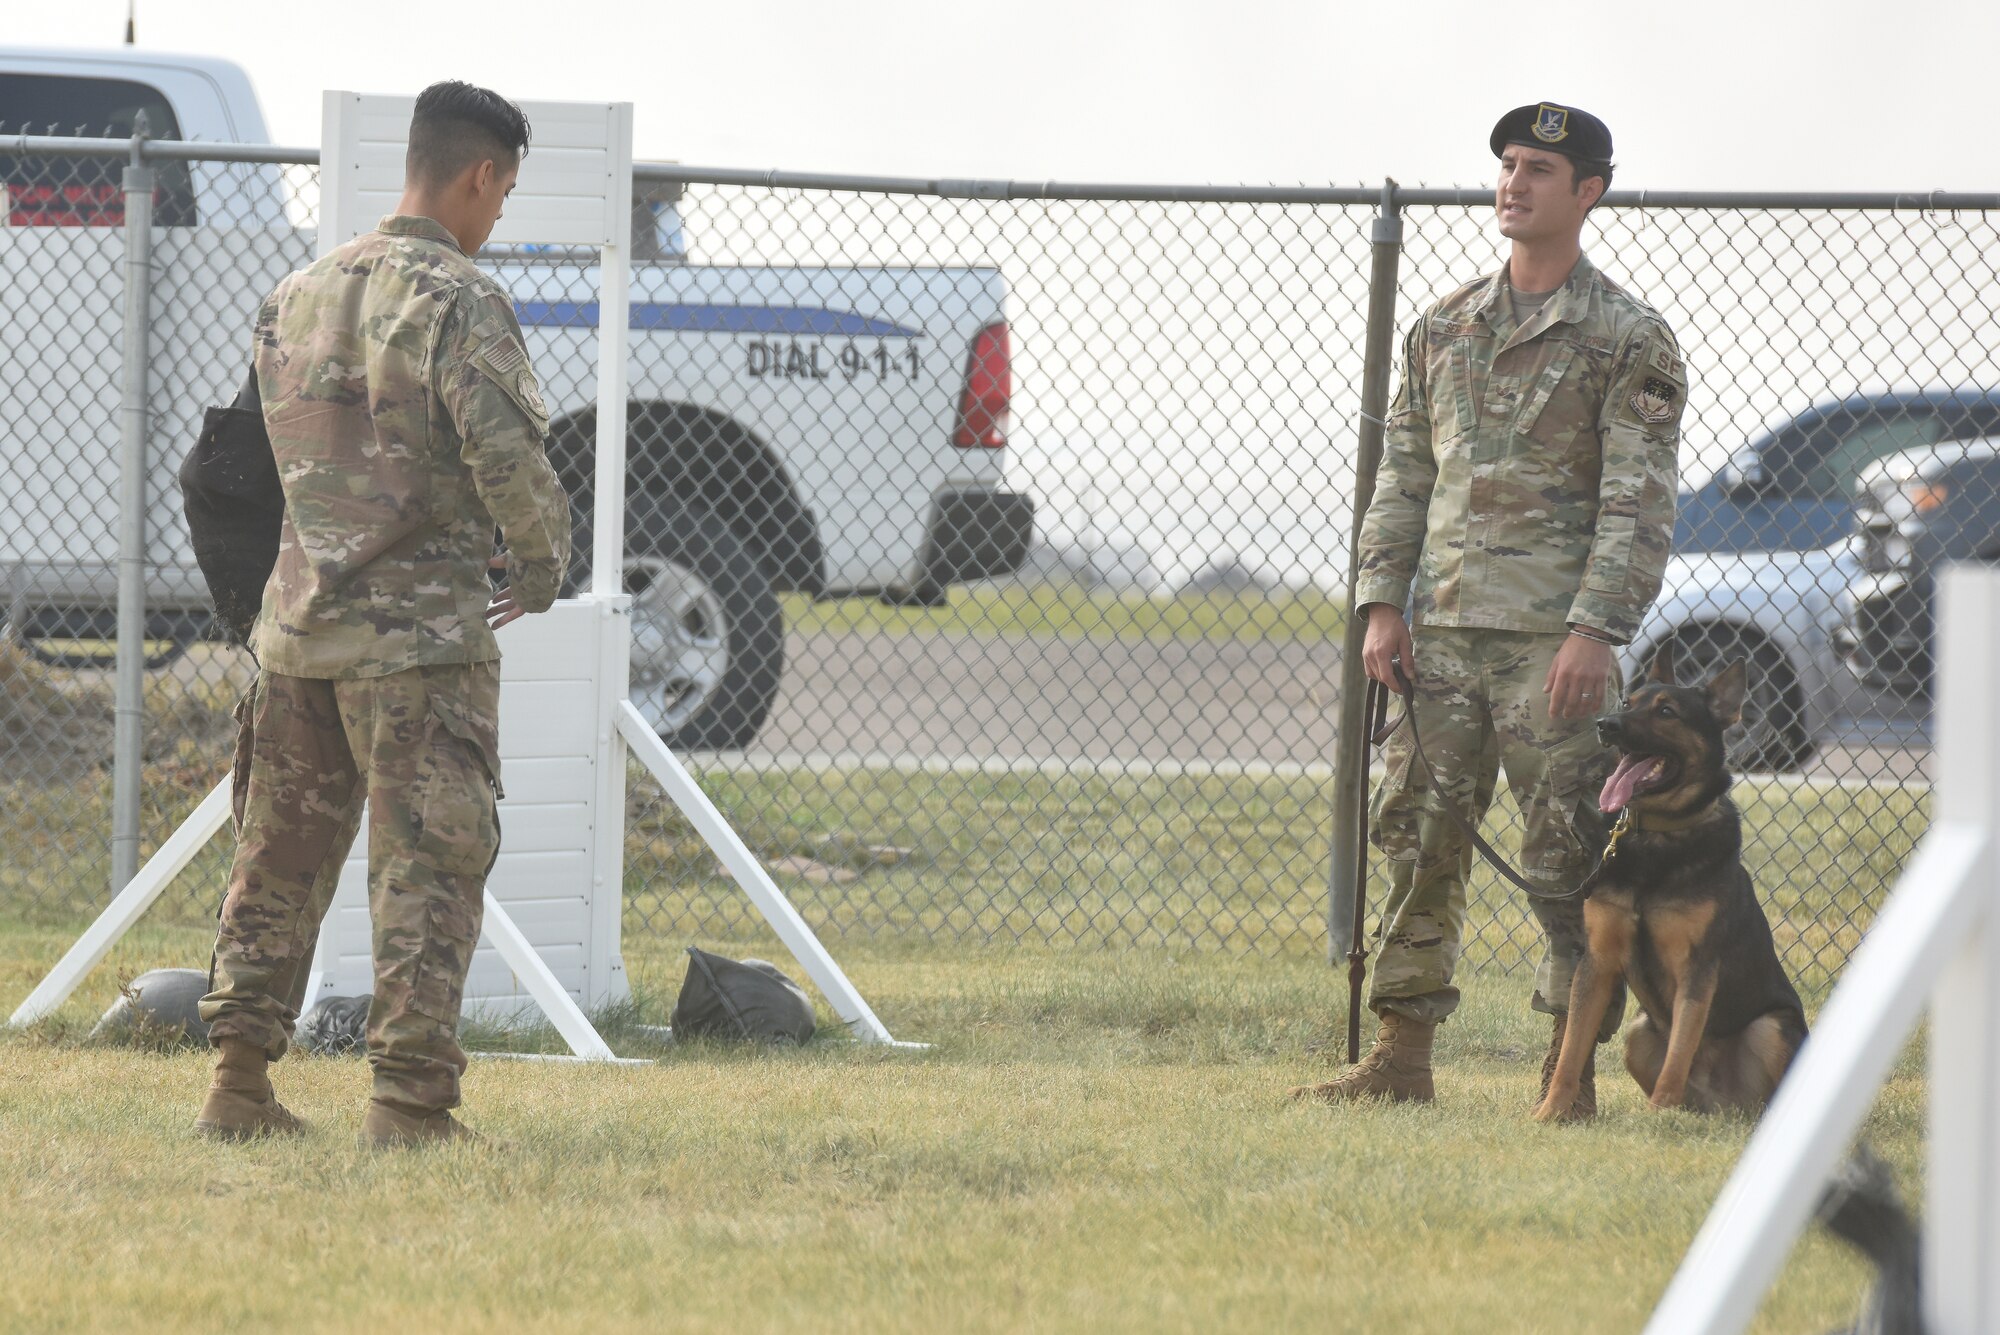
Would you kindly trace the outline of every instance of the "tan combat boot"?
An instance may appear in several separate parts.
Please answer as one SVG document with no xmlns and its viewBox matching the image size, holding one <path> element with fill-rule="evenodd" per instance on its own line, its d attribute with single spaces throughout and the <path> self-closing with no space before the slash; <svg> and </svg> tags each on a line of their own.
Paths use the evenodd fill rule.
<svg viewBox="0 0 2000 1335">
<path fill-rule="evenodd" d="M 1361 1061 L 1335 1079 L 1318 1085 L 1293 1088 L 1293 1098 L 1315 1098 L 1331 1103 L 1367 1098 L 1425 1102 L 1434 1101 L 1431 1054 L 1436 1024 L 1417 1021 L 1392 1012 L 1382 1013 L 1375 1043 Z"/>
<path fill-rule="evenodd" d="M 262 1048 L 243 1039 L 223 1038 L 217 1043 L 219 1054 L 212 1084 L 194 1125 L 197 1134 L 214 1139 L 240 1141 L 267 1135 L 298 1135 L 308 1128 L 277 1101 L 267 1073 L 268 1060 Z"/>
<path fill-rule="evenodd" d="M 1577 1095 L 1571 1106 L 1571 1118 L 1576 1119 L 1594 1118 L 1597 1112 L 1594 1078 L 1595 1066 L 1595 1045 L 1593 1045 L 1579 1080 Z M 1558 1062 L 1566 1031 L 1567 1012 L 1554 1015 L 1552 1039 L 1542 1066 L 1538 1104 L 1546 1098 Z"/>
<path fill-rule="evenodd" d="M 363 1146 L 379 1149 L 423 1147 L 457 1141 L 473 1144 L 483 1143 L 484 1139 L 451 1116 L 447 1110 L 423 1110 L 373 1097 L 364 1119 L 362 1137 Z"/>
</svg>

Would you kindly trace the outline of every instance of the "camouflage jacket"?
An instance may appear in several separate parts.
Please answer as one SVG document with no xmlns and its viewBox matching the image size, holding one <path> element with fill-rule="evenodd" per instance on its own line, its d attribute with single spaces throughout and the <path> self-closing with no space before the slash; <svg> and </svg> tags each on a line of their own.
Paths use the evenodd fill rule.
<svg viewBox="0 0 2000 1335">
<path fill-rule="evenodd" d="M 1657 314 L 1580 258 L 1565 285 L 1517 329 L 1505 270 L 1461 288 L 1432 307 L 1406 336 L 1403 382 L 1388 419 L 1383 461 L 1361 534 L 1355 603 L 1413 604 L 1413 621 L 1422 624 L 1554 632 L 1576 623 L 1629 642 L 1660 587 L 1674 518 L 1679 428 L 1687 375 L 1672 333 Z"/>
<path fill-rule="evenodd" d="M 509 551 L 509 583 L 524 610 L 544 611 L 556 596 L 570 553 L 569 503 L 543 449 L 548 421 L 509 296 L 463 253 L 443 226 L 428 218 L 397 216 L 281 281 L 257 316 L 255 358 L 264 415 L 286 501 L 280 547 L 251 642 L 263 669 L 287 675 L 326 678 L 376 677 L 422 665 L 484 661 L 500 654 L 484 615 L 492 590 L 486 573 L 498 526 Z"/>
</svg>

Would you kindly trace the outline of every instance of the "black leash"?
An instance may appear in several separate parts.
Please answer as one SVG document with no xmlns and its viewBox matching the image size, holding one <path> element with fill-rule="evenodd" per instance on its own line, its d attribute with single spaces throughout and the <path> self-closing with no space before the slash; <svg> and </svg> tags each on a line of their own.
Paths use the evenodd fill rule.
<svg viewBox="0 0 2000 1335">
<path fill-rule="evenodd" d="M 1486 860 L 1518 888 L 1538 898 L 1569 898 L 1578 893 L 1575 889 L 1564 895 L 1552 895 L 1530 883 L 1501 856 L 1459 812 L 1450 794 L 1444 791 L 1422 747 L 1414 703 L 1414 687 L 1399 663 L 1392 662 L 1398 681 L 1398 691 L 1404 702 L 1403 712 L 1392 723 L 1387 720 L 1387 690 L 1371 691 L 1374 725 L 1371 734 L 1371 742 L 1379 748 L 1406 721 L 1409 727 L 1415 760 L 1422 764 L 1432 787 L 1439 790 L 1443 808 L 1465 836 Z M 1371 677 L 1371 688 L 1380 686 Z"/>
<path fill-rule="evenodd" d="M 1364 786 L 1355 816 L 1358 826 L 1355 848 L 1355 889 L 1349 951 L 1347 957 L 1349 970 L 1348 1061 L 1351 1066 L 1360 1060 L 1360 1020 L 1367 967 L 1366 906 L 1368 839 L 1368 804 Z M 1376 718 L 1378 727 L 1386 714 L 1387 688 L 1371 677 L 1366 680 L 1363 722 L 1365 729 L 1369 718 Z"/>
</svg>

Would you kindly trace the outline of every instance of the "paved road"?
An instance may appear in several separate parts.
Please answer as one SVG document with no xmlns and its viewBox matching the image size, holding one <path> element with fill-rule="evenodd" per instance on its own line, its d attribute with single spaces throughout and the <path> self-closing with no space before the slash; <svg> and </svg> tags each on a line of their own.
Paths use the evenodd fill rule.
<svg viewBox="0 0 2000 1335">
<path fill-rule="evenodd" d="M 1337 646 L 1299 643 L 1077 641 L 904 635 L 822 634 L 790 637 L 784 686 L 759 748 L 794 753 L 859 753 L 952 761 L 973 758 L 1008 761 L 1062 758 L 1302 765 L 1332 762 L 1340 654 Z"/>
<path fill-rule="evenodd" d="M 1332 761 L 1341 655 L 1333 643 L 1075 641 L 1052 639 L 982 639 L 936 635 L 793 634 L 781 696 L 760 740 L 757 756 L 864 756 L 911 764 L 975 767 L 1069 761 L 1316 768 Z M 1842 695 L 1840 722 L 1805 773 L 1812 778 L 1854 781 L 1921 782 L 1928 772 L 1930 748 L 1919 712 L 1856 687 Z"/>
</svg>

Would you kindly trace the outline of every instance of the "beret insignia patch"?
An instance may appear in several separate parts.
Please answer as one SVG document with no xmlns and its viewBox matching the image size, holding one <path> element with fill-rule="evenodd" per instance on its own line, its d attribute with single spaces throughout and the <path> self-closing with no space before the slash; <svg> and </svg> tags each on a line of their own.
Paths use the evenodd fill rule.
<svg viewBox="0 0 2000 1335">
<path fill-rule="evenodd" d="M 1643 421 L 1655 424 L 1664 423 L 1672 417 L 1678 387 L 1662 379 L 1648 377 L 1641 388 L 1630 396 L 1629 403 L 1635 414 Z"/>
<path fill-rule="evenodd" d="M 1531 131 L 1537 139 L 1546 143 L 1558 143 L 1567 138 L 1569 133 L 1567 126 L 1568 109 L 1541 103 L 1537 109 L 1537 115 Z"/>
</svg>

